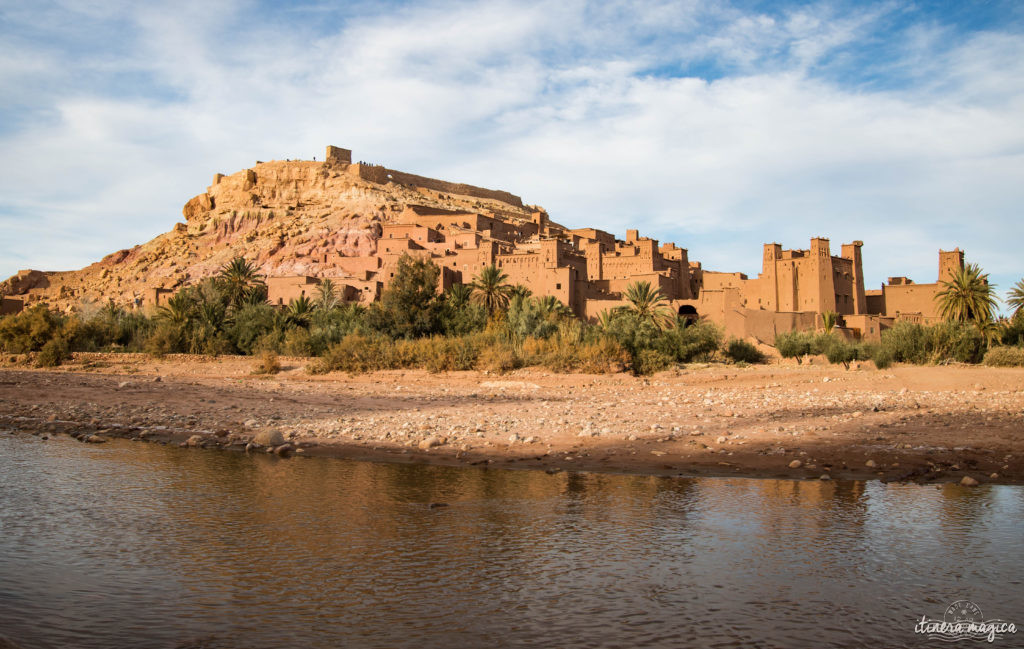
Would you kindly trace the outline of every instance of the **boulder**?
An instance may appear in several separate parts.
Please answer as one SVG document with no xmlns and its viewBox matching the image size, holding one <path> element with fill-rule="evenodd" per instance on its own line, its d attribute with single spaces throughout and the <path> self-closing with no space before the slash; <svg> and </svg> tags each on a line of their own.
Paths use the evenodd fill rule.
<svg viewBox="0 0 1024 649">
<path fill-rule="evenodd" d="M 258 432 L 253 436 L 252 441 L 256 445 L 268 447 L 276 447 L 285 443 L 283 434 L 278 430 L 270 429 L 272 430 L 263 430 Z"/>
</svg>

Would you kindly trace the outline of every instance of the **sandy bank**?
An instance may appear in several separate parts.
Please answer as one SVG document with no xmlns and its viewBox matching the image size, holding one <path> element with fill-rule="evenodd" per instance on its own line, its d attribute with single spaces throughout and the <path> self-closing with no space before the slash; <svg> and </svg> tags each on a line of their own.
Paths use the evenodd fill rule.
<svg viewBox="0 0 1024 649">
<path fill-rule="evenodd" d="M 415 370 L 356 375 L 311 376 L 303 370 L 308 359 L 283 359 L 284 371 L 272 377 L 252 376 L 253 358 L 168 357 L 159 361 L 142 355 L 79 354 L 74 363 L 52 370 L 29 369 L 0 358 L 0 429 L 41 433 L 71 431 L 163 441 L 243 450 L 258 432 L 277 431 L 302 455 L 326 455 L 357 459 L 679 475 L 737 475 L 810 478 L 864 478 L 948 482 L 969 476 L 981 482 L 1024 483 L 1024 370 L 967 366 L 933 367 L 900 366 L 885 370 L 848 370 L 831 365 L 698 366 L 639 379 L 628 375 L 558 375 L 526 369 L 502 377 L 475 372 L 432 374 Z"/>
</svg>

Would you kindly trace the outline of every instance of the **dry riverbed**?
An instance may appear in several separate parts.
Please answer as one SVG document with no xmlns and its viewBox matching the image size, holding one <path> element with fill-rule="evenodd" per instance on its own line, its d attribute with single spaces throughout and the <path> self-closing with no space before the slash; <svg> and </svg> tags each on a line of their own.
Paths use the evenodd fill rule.
<svg viewBox="0 0 1024 649">
<path fill-rule="evenodd" d="M 963 366 L 844 370 L 841 366 L 778 363 L 758 366 L 698 365 L 645 378 L 623 375 L 562 375 L 531 369 L 500 376 L 474 372 L 431 374 L 421 371 L 394 371 L 360 375 L 311 376 L 303 369 L 310 359 L 282 358 L 283 372 L 270 377 L 253 376 L 254 358 L 173 356 L 162 359 L 130 354 L 77 354 L 74 362 L 52 370 L 33 369 L 11 357 L 0 357 L 0 433 L 48 435 L 68 433 L 95 443 L 114 436 L 198 447 L 273 452 L 285 457 L 325 455 L 355 459 L 677 475 L 737 475 L 818 479 L 872 478 L 934 482 L 1020 483 L 1024 481 L 1024 369 Z"/>
</svg>

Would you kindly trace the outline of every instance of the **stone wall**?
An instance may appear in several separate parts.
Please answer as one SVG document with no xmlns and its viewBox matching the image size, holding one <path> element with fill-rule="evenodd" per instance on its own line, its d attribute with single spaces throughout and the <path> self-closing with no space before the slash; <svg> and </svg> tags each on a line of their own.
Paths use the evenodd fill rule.
<svg viewBox="0 0 1024 649">
<path fill-rule="evenodd" d="M 449 182 L 394 170 L 381 166 L 358 163 L 349 166 L 349 172 L 365 180 L 380 184 L 391 182 L 422 187 L 440 192 L 500 201 L 518 207 L 524 207 L 521 198 L 505 191 L 487 189 L 466 184 Z"/>
</svg>

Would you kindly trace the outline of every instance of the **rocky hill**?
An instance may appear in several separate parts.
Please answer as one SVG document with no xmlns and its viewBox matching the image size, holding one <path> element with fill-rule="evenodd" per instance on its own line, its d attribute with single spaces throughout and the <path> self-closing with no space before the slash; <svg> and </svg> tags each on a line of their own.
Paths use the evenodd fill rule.
<svg viewBox="0 0 1024 649">
<path fill-rule="evenodd" d="M 303 275 L 333 277 L 342 272 L 335 264 L 324 264 L 324 259 L 339 254 L 352 257 L 374 253 L 382 224 L 392 221 L 408 205 L 419 205 L 529 219 L 532 210 L 511 194 L 417 176 L 363 163 L 352 164 L 350 151 L 329 146 L 326 161 L 266 161 L 228 176 L 216 174 L 208 190 L 189 200 L 183 208 L 184 223 L 177 222 L 170 231 L 144 244 L 113 253 L 81 270 L 64 272 L 22 271 L 0 284 L 0 295 L 19 297 L 28 304 L 44 301 L 64 310 L 111 299 L 126 306 L 142 299 L 147 289 L 157 287 L 173 289 L 213 275 L 234 256 L 242 255 L 258 264 L 260 272 L 269 277 Z"/>
</svg>

